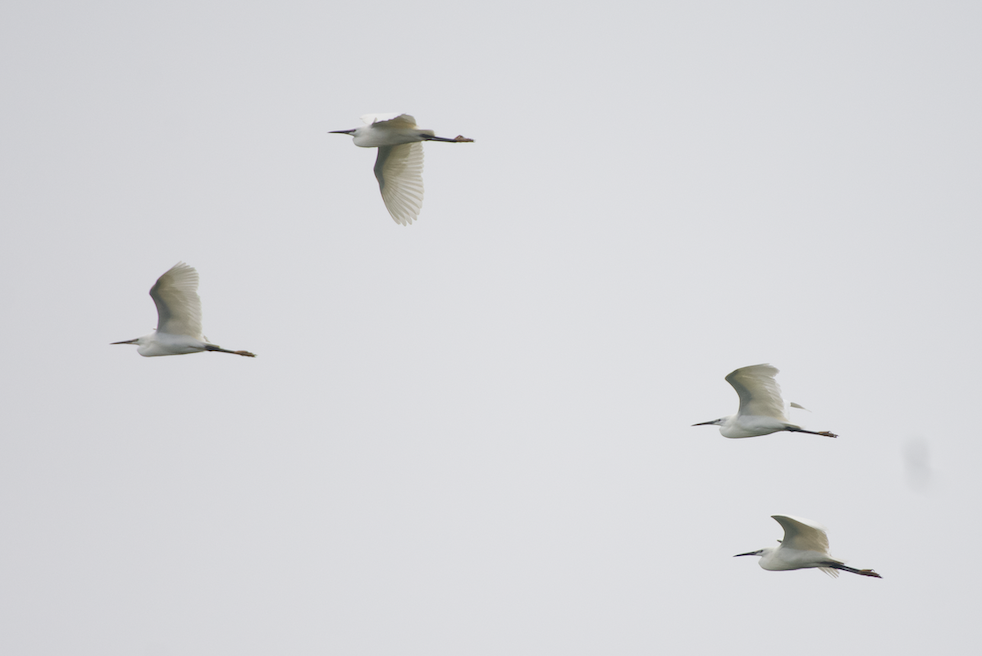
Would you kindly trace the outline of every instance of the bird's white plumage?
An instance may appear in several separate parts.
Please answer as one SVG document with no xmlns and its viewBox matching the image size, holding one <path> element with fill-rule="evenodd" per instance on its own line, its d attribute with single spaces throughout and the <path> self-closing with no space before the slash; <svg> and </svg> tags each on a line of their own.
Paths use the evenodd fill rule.
<svg viewBox="0 0 982 656">
<path fill-rule="evenodd" d="M 378 154 L 374 170 L 385 205 L 394 221 L 402 225 L 408 225 L 417 218 L 422 206 L 424 191 L 422 176 L 423 166 L 423 147 L 420 141 L 392 146 L 382 146 L 378 148 Z"/>
<path fill-rule="evenodd" d="M 422 141 L 469 142 L 473 140 L 459 136 L 453 139 L 435 136 L 433 130 L 419 129 L 413 116 L 406 114 L 387 113 L 383 114 L 366 114 L 361 117 L 366 126 L 349 130 L 341 130 L 332 132 L 352 135 L 355 146 L 379 149 L 374 169 L 384 203 L 394 221 L 402 225 L 409 225 L 417 218 L 422 206 L 424 192 L 422 179 L 423 165 Z"/>
<path fill-rule="evenodd" d="M 868 577 L 883 578 L 873 570 L 852 568 L 830 556 L 828 539 L 824 527 L 810 520 L 784 515 L 772 515 L 774 519 L 784 528 L 784 536 L 777 547 L 769 547 L 746 553 L 738 554 L 736 556 L 759 556 L 758 565 L 765 570 L 778 571 L 812 568 L 816 568 L 833 577 L 837 577 L 839 570 L 846 571 Z"/>
<path fill-rule="evenodd" d="M 829 544 L 825 528 L 812 521 L 796 517 L 781 515 L 771 516 L 784 528 L 784 537 L 781 543 L 787 548 L 805 551 L 814 551 L 829 555 Z"/>
<path fill-rule="evenodd" d="M 158 278 L 150 291 L 158 312 L 157 332 L 179 335 L 187 335 L 202 341 L 206 341 L 202 334 L 202 315 L 200 298 L 197 293 L 199 281 L 198 271 L 181 261 Z"/>
<path fill-rule="evenodd" d="M 413 116 L 403 113 L 384 113 L 364 114 L 359 118 L 367 125 L 372 125 L 378 123 L 389 123 L 389 127 L 412 128 L 416 128 L 416 122 Z"/>
<path fill-rule="evenodd" d="M 775 378 L 779 370 L 770 364 L 759 364 L 736 369 L 725 377 L 738 394 L 740 399 L 739 415 L 765 416 L 787 421 L 783 400 L 780 387 Z"/>
<path fill-rule="evenodd" d="M 802 432 L 831 437 L 837 437 L 833 433 L 826 431 L 817 432 L 804 429 L 789 422 L 780 387 L 775 379 L 778 369 L 768 364 L 759 364 L 736 369 L 725 377 L 740 397 L 740 405 L 737 414 L 694 425 L 720 425 L 720 433 L 727 438 L 743 438 L 764 435 L 779 431 Z M 804 409 L 798 403 L 791 403 L 792 407 Z"/>
<path fill-rule="evenodd" d="M 150 292 L 158 312 L 157 329 L 153 334 L 112 344 L 137 344 L 137 352 L 145 357 L 188 354 L 206 351 L 226 352 L 249 357 L 256 357 L 248 351 L 230 351 L 211 343 L 202 335 L 202 321 L 201 302 L 197 292 L 199 278 L 196 269 L 180 261 L 157 279 Z"/>
</svg>

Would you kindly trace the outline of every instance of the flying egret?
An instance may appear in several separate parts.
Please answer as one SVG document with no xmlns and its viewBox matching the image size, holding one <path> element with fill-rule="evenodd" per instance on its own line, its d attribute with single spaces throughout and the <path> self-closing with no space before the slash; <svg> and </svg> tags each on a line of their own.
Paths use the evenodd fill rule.
<svg viewBox="0 0 982 656">
<path fill-rule="evenodd" d="M 833 577 L 838 577 L 837 569 L 869 577 L 883 578 L 872 569 L 857 569 L 849 567 L 830 556 L 828 539 L 824 528 L 806 519 L 780 515 L 771 516 L 784 528 L 784 538 L 777 547 L 769 547 L 751 552 L 739 554 L 733 556 L 760 556 L 759 564 L 764 570 L 777 571 L 810 568 L 818 568 Z"/>
<path fill-rule="evenodd" d="M 329 133 L 350 134 L 356 146 L 368 148 L 377 147 L 378 153 L 374 169 L 384 203 L 395 222 L 407 226 L 417 217 L 422 207 L 423 191 L 422 173 L 423 159 L 422 141 L 462 142 L 474 141 L 459 135 L 453 139 L 434 136 L 434 131 L 417 128 L 415 119 L 407 114 L 366 114 L 360 118 L 367 125 L 355 129 L 334 131 Z"/>
<path fill-rule="evenodd" d="M 736 369 L 724 378 L 738 393 L 740 400 L 738 414 L 706 422 L 698 423 L 692 426 L 709 425 L 719 425 L 721 434 L 728 438 L 741 438 L 758 436 L 780 431 L 801 432 L 835 438 L 837 435 L 827 431 L 818 432 L 806 430 L 790 422 L 786 415 L 780 388 L 774 377 L 780 370 L 768 364 L 760 364 Z M 790 403 L 791 407 L 805 409 L 796 403 Z"/>
<path fill-rule="evenodd" d="M 211 343 L 202 334 L 200 298 L 197 293 L 199 278 L 196 269 L 180 261 L 157 279 L 150 291 L 158 312 L 158 325 L 154 333 L 130 340 L 112 343 L 117 344 L 136 344 L 140 355 L 147 357 L 186 354 L 204 351 L 214 351 L 250 357 L 256 357 L 253 353 L 246 351 L 229 351 Z"/>
</svg>

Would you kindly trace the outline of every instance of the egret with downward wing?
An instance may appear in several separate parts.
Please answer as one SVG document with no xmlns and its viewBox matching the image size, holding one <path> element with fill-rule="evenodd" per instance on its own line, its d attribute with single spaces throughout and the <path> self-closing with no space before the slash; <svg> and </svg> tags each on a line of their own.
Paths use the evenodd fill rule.
<svg viewBox="0 0 982 656">
<path fill-rule="evenodd" d="M 423 193 L 422 171 L 423 167 L 423 156 L 422 141 L 461 142 L 474 142 L 460 135 L 452 139 L 434 136 L 434 131 L 417 128 L 415 119 L 407 114 L 368 114 L 361 117 L 366 126 L 348 130 L 330 131 L 334 133 L 353 135 L 354 145 L 367 148 L 378 147 L 378 153 L 374 170 L 386 208 L 396 223 L 406 226 L 416 219 L 422 207 Z"/>
</svg>

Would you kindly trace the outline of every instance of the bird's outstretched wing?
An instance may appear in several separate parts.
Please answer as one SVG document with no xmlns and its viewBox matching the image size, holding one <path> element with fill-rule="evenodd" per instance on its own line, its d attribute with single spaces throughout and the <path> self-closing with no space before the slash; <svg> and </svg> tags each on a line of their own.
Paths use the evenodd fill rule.
<svg viewBox="0 0 982 656">
<path fill-rule="evenodd" d="M 739 415 L 748 415 L 774 417 L 786 421 L 785 410 L 780 388 L 774 377 L 780 370 L 768 364 L 759 364 L 736 369 L 724 378 L 738 393 L 740 400 Z"/>
<path fill-rule="evenodd" d="M 423 191 L 422 173 L 423 169 L 423 148 L 420 141 L 392 146 L 382 146 L 378 148 L 378 154 L 374 170 L 380 189 L 383 200 L 392 218 L 399 224 L 408 225 L 417 217 L 422 207 Z"/>
<path fill-rule="evenodd" d="M 416 122 L 413 116 L 407 114 L 389 113 L 380 113 L 376 114 L 365 114 L 360 117 L 363 122 L 367 125 L 379 123 L 387 123 L 385 127 L 400 128 L 416 128 Z"/>
<path fill-rule="evenodd" d="M 157 331 L 171 334 L 188 335 L 203 341 L 202 332 L 201 305 L 197 291 L 199 280 L 197 270 L 181 261 L 158 278 L 150 292 L 158 311 L 158 320 Z"/>
<path fill-rule="evenodd" d="M 771 516 L 783 527 L 785 534 L 781 544 L 788 548 L 805 551 L 813 551 L 829 555 L 828 539 L 824 529 L 821 525 L 806 519 L 780 515 Z"/>
</svg>

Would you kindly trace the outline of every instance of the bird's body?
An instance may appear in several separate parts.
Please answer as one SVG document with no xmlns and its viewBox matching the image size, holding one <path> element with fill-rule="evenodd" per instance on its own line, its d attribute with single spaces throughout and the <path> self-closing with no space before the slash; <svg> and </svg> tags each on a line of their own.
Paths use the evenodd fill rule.
<svg viewBox="0 0 982 656">
<path fill-rule="evenodd" d="M 452 139 L 435 136 L 433 131 L 416 128 L 415 118 L 407 114 L 369 114 L 361 117 L 366 126 L 348 130 L 331 131 L 331 133 L 350 134 L 356 147 L 379 148 L 374 170 L 383 200 L 393 220 L 402 225 L 408 225 L 417 218 L 422 206 L 423 194 L 422 172 L 423 168 L 423 156 L 422 141 L 469 142 L 473 140 L 458 136 Z"/>
<path fill-rule="evenodd" d="M 827 535 L 823 527 L 809 520 L 781 515 L 774 515 L 773 517 L 784 529 L 784 538 L 777 547 L 770 547 L 734 556 L 760 556 L 759 564 L 762 569 L 773 571 L 779 571 L 809 568 L 818 568 L 835 578 L 839 570 L 870 577 L 883 578 L 872 569 L 857 569 L 846 566 L 843 562 L 830 557 Z"/>
<path fill-rule="evenodd" d="M 229 351 L 209 342 L 202 334 L 201 319 L 201 303 L 197 291 L 199 280 L 197 270 L 180 261 L 160 277 L 149 292 L 158 310 L 158 323 L 156 332 L 131 340 L 116 342 L 112 344 L 134 344 L 138 346 L 137 352 L 145 357 L 187 354 L 205 351 L 217 351 L 251 357 L 256 357 L 248 351 Z"/>
<path fill-rule="evenodd" d="M 737 414 L 693 425 L 718 425 L 723 436 L 729 438 L 740 438 L 760 436 L 780 431 L 801 432 L 831 437 L 838 437 L 827 431 L 818 432 L 806 430 L 795 424 L 791 423 L 787 416 L 780 388 L 774 377 L 780 370 L 768 364 L 760 364 L 736 369 L 724 378 L 733 386 L 740 399 L 740 406 Z M 790 407 L 802 408 L 802 406 L 791 402 Z"/>
</svg>

